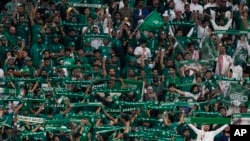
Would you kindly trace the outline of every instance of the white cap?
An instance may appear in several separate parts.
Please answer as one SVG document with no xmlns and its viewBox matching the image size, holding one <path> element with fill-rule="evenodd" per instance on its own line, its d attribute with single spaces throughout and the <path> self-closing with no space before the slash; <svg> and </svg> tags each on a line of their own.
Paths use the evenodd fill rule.
<svg viewBox="0 0 250 141">
<path fill-rule="evenodd" d="M 168 13 L 166 12 L 165 12 L 161 15 L 164 17 L 169 17 Z"/>
<path fill-rule="evenodd" d="M 0 69 L 0 78 L 3 78 L 4 77 L 4 73 L 3 69 Z"/>
</svg>

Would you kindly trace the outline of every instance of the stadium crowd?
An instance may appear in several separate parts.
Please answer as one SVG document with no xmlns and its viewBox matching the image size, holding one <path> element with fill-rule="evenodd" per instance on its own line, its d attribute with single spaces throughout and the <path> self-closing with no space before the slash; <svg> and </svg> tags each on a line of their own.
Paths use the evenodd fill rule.
<svg viewBox="0 0 250 141">
<path fill-rule="evenodd" d="M 249 90 L 250 60 L 250 25 L 249 10 L 250 2 L 245 0 L 36 0 L 2 0 L 0 4 L 1 9 L 0 18 L 0 121 L 1 133 L 0 140 L 7 141 L 111 141 L 119 140 L 123 141 L 230 141 L 230 124 L 250 124 Z"/>
</svg>

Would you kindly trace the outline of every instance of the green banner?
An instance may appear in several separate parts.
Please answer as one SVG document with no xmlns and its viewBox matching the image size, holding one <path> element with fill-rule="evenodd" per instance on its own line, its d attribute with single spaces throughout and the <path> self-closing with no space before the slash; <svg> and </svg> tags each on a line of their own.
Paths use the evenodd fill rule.
<svg viewBox="0 0 250 141">
<path fill-rule="evenodd" d="M 44 123 L 45 121 L 45 119 L 43 118 L 32 117 L 24 116 L 19 116 L 18 114 L 18 120 L 21 121 L 29 122 L 38 123 Z"/>
<path fill-rule="evenodd" d="M 91 4 L 77 3 L 70 3 L 71 6 L 76 7 L 86 7 L 99 8 L 107 8 L 108 6 L 107 5 L 97 4 Z"/>
<path fill-rule="evenodd" d="M 182 21 L 180 22 L 169 22 L 169 24 L 174 25 L 188 26 L 192 26 L 190 27 L 195 26 L 195 23 L 193 22 L 186 22 Z"/>
<path fill-rule="evenodd" d="M 242 34 L 248 34 L 249 32 L 245 30 L 216 30 L 215 29 L 214 34 L 231 34 L 235 35 Z"/>
<path fill-rule="evenodd" d="M 111 37 L 107 34 L 103 33 L 98 34 L 86 33 L 85 35 L 84 33 L 84 37 L 83 35 L 84 39 L 89 38 L 107 38 Z"/>
<path fill-rule="evenodd" d="M 199 117 L 186 117 L 185 119 L 184 117 L 184 122 L 187 123 L 199 123 L 214 124 L 229 124 L 231 123 L 231 119 L 229 118 L 217 118 L 219 117 L 215 118 Z"/>
<path fill-rule="evenodd" d="M 125 79 L 124 82 L 126 84 L 126 88 L 128 88 L 134 90 L 130 92 L 134 92 L 132 93 L 136 94 L 137 99 L 142 100 L 144 92 L 145 82 L 141 81 L 129 80 Z"/>
</svg>

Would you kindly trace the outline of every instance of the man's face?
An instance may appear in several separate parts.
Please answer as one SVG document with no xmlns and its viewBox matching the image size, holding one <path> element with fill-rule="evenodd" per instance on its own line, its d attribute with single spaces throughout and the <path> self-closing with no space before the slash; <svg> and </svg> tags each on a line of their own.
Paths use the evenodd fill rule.
<svg viewBox="0 0 250 141">
<path fill-rule="evenodd" d="M 7 72 L 8 75 L 11 76 L 15 73 L 14 72 L 12 69 L 9 69 Z"/>
<path fill-rule="evenodd" d="M 204 132 L 205 131 L 209 131 L 210 127 L 210 125 L 203 125 Z"/>
<path fill-rule="evenodd" d="M 138 2 L 138 7 L 143 7 L 144 3 L 144 2 L 145 1 L 141 0 Z"/>
<path fill-rule="evenodd" d="M 158 5 L 159 4 L 159 0 L 153 0 L 153 5 Z"/>
<path fill-rule="evenodd" d="M 70 51 L 65 51 L 65 55 L 68 56 L 70 56 Z"/>
<path fill-rule="evenodd" d="M 169 60 L 167 62 L 167 66 L 169 67 L 173 66 L 173 61 Z"/>
<path fill-rule="evenodd" d="M 221 46 L 220 49 L 220 54 L 226 54 L 226 50 L 225 46 Z"/>
<path fill-rule="evenodd" d="M 74 31 L 70 31 L 70 34 L 69 32 L 70 36 L 76 36 L 76 32 L 73 30 Z"/>
<path fill-rule="evenodd" d="M 122 19 L 121 18 L 120 14 L 116 13 L 115 15 L 115 19 L 118 20 Z"/>
<path fill-rule="evenodd" d="M 169 74 L 172 75 L 174 75 L 175 74 L 175 70 L 172 68 L 169 69 Z"/>
<path fill-rule="evenodd" d="M 185 70 L 184 72 L 185 76 L 188 76 L 186 77 L 190 76 L 190 70 Z"/>
<path fill-rule="evenodd" d="M 14 63 L 14 59 L 9 59 L 8 62 L 9 65 L 13 65 Z"/>
<path fill-rule="evenodd" d="M 54 43 L 59 43 L 59 38 L 58 37 L 54 37 L 53 40 Z"/>
<path fill-rule="evenodd" d="M 25 17 L 23 16 L 22 15 L 19 19 L 20 22 L 23 23 L 25 22 Z"/>
<path fill-rule="evenodd" d="M 185 6 L 185 12 L 189 12 L 190 10 L 190 6 L 188 5 L 189 6 Z"/>
<path fill-rule="evenodd" d="M 185 130 L 183 134 L 185 138 L 186 137 L 189 137 L 190 135 L 190 134 L 189 130 Z"/>
<path fill-rule="evenodd" d="M 94 27 L 93 30 L 94 33 L 98 33 L 98 28 L 96 27 Z"/>
<path fill-rule="evenodd" d="M 207 72 L 206 74 L 206 78 L 211 78 L 212 74 L 211 72 Z"/>
<path fill-rule="evenodd" d="M 0 26 L 0 32 L 3 32 L 4 31 L 4 27 L 2 26 Z"/>
<path fill-rule="evenodd" d="M 44 52 L 43 56 L 45 57 L 43 58 L 49 58 L 50 55 L 48 51 Z"/>
<path fill-rule="evenodd" d="M 141 47 L 145 48 L 146 47 L 146 43 L 141 43 Z"/>
<path fill-rule="evenodd" d="M 190 54 L 185 54 L 185 60 L 189 60 L 191 58 Z"/>
<path fill-rule="evenodd" d="M 111 33 L 112 37 L 116 37 L 117 35 L 116 31 L 112 31 Z"/>
<path fill-rule="evenodd" d="M 170 92 L 174 92 L 175 91 L 175 87 L 171 86 L 170 88 L 169 86 L 169 90 Z"/>
<path fill-rule="evenodd" d="M 11 35 L 15 35 L 16 33 L 16 28 L 12 26 L 11 28 L 10 26 L 10 30 L 9 30 Z"/>
<path fill-rule="evenodd" d="M 6 45 L 7 43 L 7 39 L 3 39 L 2 42 L 3 45 Z"/>
<path fill-rule="evenodd" d="M 46 77 L 47 75 L 46 71 L 42 71 L 41 74 L 42 77 Z"/>
<path fill-rule="evenodd" d="M 115 56 L 114 55 L 111 59 L 112 63 L 116 63 L 117 61 L 117 57 Z"/>
<path fill-rule="evenodd" d="M 124 0 L 123 2 L 125 6 L 128 6 L 129 2 L 128 0 Z"/>
<path fill-rule="evenodd" d="M 197 77 L 196 80 L 197 84 L 198 83 L 202 82 L 202 78 L 201 77 Z"/>
<path fill-rule="evenodd" d="M 37 43 L 41 44 L 42 42 L 42 38 L 38 38 L 37 41 Z"/>
<path fill-rule="evenodd" d="M 169 8 L 173 10 L 175 6 L 174 2 L 170 2 L 169 4 Z"/>
<path fill-rule="evenodd" d="M 90 14 L 90 10 L 91 9 L 87 8 L 84 10 L 84 14 L 89 15 Z"/>
<path fill-rule="evenodd" d="M 27 66 L 32 66 L 33 65 L 32 61 L 28 61 L 26 62 Z"/>
<path fill-rule="evenodd" d="M 134 77 L 134 71 L 130 69 L 128 73 L 128 75 L 132 77 L 133 75 Z"/>
<path fill-rule="evenodd" d="M 220 112 L 222 116 L 225 116 L 226 114 L 226 110 L 224 109 L 220 109 Z"/>
<path fill-rule="evenodd" d="M 198 87 L 194 87 L 193 92 L 194 94 L 198 94 L 199 92 L 199 88 Z"/>
<path fill-rule="evenodd" d="M 49 66 L 50 65 L 50 61 L 48 60 L 47 60 L 44 62 L 45 66 Z"/>
<path fill-rule="evenodd" d="M 114 76 L 115 76 L 115 70 L 114 69 L 110 69 L 109 74 L 109 75 Z"/>
<path fill-rule="evenodd" d="M 24 12 L 24 8 L 22 6 L 18 6 L 17 9 L 18 13 L 23 13 Z"/>
</svg>

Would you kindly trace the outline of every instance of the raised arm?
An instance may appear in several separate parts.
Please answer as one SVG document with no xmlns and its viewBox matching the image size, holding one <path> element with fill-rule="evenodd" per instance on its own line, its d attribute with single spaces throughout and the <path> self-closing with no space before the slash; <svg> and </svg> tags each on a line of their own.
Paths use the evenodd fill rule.
<svg viewBox="0 0 250 141">
<path fill-rule="evenodd" d="M 216 135 L 219 134 L 221 132 L 227 127 L 228 127 L 228 124 L 226 124 L 216 130 L 215 131 L 211 131 Z"/>
<path fill-rule="evenodd" d="M 200 129 L 196 129 L 198 128 L 196 127 L 192 124 L 187 124 L 197 135 L 202 131 Z"/>
<path fill-rule="evenodd" d="M 182 91 L 178 89 L 174 88 L 175 92 L 177 92 L 177 93 L 182 95 L 185 96 L 185 92 Z"/>
</svg>

